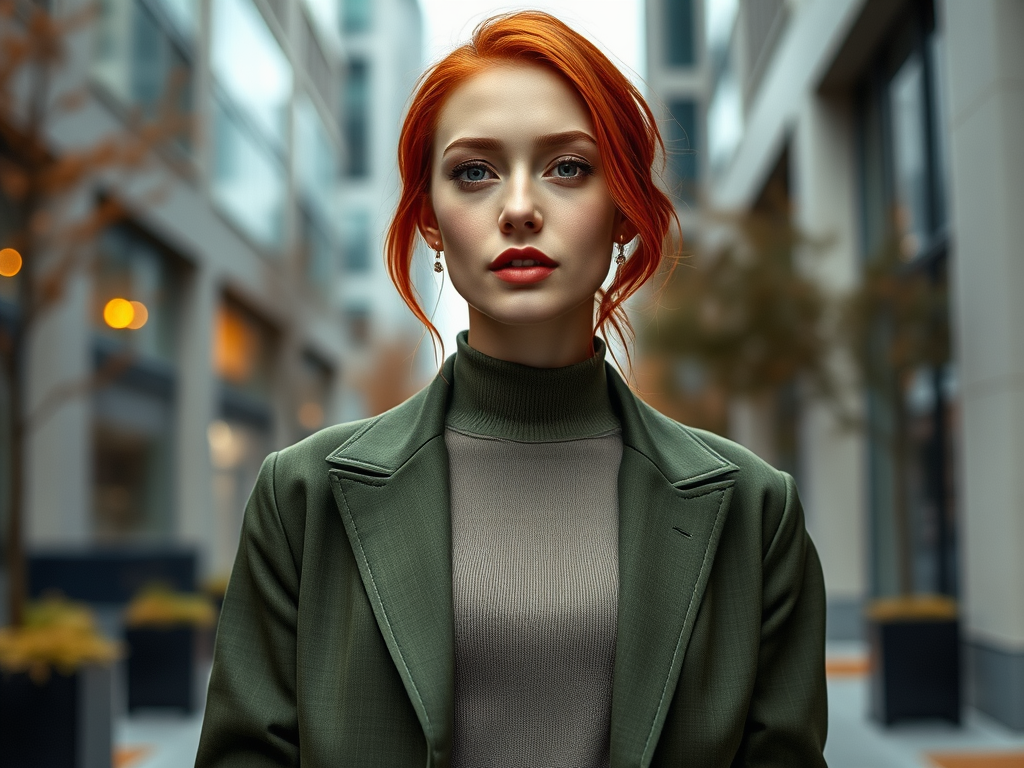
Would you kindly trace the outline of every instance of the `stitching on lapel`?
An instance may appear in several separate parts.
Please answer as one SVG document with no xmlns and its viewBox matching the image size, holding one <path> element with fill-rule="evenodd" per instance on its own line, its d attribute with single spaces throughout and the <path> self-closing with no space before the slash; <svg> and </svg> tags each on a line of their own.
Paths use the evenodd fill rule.
<svg viewBox="0 0 1024 768">
<path fill-rule="evenodd" d="M 340 479 L 332 475 L 332 479 L 338 486 L 345 504 L 346 514 L 356 535 L 356 544 L 359 550 L 359 555 L 369 577 L 377 601 L 381 608 L 381 612 L 387 625 L 388 631 L 392 638 L 403 668 L 409 681 L 417 701 L 423 713 L 428 729 L 433 730 L 428 711 L 405 659 L 404 654 L 392 627 L 391 622 L 377 587 L 373 572 L 363 550 L 359 534 L 358 527 L 349 507 L 347 498 L 341 485 Z"/>
<path fill-rule="evenodd" d="M 654 728 L 664 706 L 671 671 L 675 666 L 680 650 L 680 641 L 685 630 L 694 606 L 693 594 L 691 594 L 680 632 L 669 667 L 669 674 L 666 675 L 659 701 L 641 756 L 640 766 L 647 765 L 648 752 L 651 747 L 651 741 L 654 734 Z M 719 531 L 721 524 L 721 506 L 724 502 L 727 488 L 716 488 L 715 490 L 695 498 L 721 491 L 722 497 L 716 517 L 715 527 L 712 531 L 712 536 Z M 708 564 L 708 554 L 706 550 L 695 584 L 695 589 L 701 582 L 703 575 Z"/>
</svg>

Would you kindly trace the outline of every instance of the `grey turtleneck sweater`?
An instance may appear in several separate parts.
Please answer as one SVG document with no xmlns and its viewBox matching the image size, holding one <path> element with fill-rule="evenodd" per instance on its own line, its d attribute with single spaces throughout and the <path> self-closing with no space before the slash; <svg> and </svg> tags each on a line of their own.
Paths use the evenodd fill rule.
<svg viewBox="0 0 1024 768">
<path fill-rule="evenodd" d="M 619 424 L 610 407 L 604 364 L 604 345 L 597 339 L 597 354 L 585 362 L 559 369 L 539 369 L 493 359 L 469 347 L 464 333 L 460 334 L 445 436 L 450 463 L 453 595 L 455 631 L 455 712 L 453 768 L 602 768 L 609 763 L 609 728 L 617 612 L 618 570 L 617 474 L 622 452 Z"/>
</svg>

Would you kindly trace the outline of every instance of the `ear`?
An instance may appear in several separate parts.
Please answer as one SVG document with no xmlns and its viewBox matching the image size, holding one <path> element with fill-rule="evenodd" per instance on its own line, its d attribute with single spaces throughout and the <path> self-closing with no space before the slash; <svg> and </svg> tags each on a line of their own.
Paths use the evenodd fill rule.
<svg viewBox="0 0 1024 768">
<path fill-rule="evenodd" d="M 613 228 L 613 239 L 615 243 L 627 243 L 632 240 L 638 235 L 638 228 L 620 212 L 617 211 L 615 217 Z"/>
<path fill-rule="evenodd" d="M 417 220 L 417 225 L 421 235 L 432 250 L 443 250 L 443 240 L 433 208 L 430 200 L 429 195 L 424 195 Z"/>
</svg>

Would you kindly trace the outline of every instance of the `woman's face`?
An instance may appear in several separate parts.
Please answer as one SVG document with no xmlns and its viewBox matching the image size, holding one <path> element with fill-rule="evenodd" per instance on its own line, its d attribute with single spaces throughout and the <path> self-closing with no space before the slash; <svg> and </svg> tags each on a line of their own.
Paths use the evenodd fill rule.
<svg viewBox="0 0 1024 768">
<path fill-rule="evenodd" d="M 421 218 L 421 230 L 430 247 L 442 249 L 452 283 L 471 308 L 471 336 L 475 312 L 483 316 L 480 321 L 517 326 L 575 320 L 592 328 L 595 293 L 608 273 L 613 241 L 628 234 L 608 190 L 589 113 L 575 91 L 559 76 L 546 68 L 528 64 L 496 65 L 472 77 L 452 92 L 441 112 L 434 140 L 429 202 Z"/>
</svg>

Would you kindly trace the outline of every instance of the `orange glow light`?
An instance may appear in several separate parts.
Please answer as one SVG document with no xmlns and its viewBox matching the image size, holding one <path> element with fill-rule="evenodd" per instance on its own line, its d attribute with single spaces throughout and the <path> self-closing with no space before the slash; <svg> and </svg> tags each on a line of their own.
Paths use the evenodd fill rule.
<svg viewBox="0 0 1024 768">
<path fill-rule="evenodd" d="M 110 328 L 120 329 L 127 328 L 132 324 L 135 317 L 135 310 L 132 302 L 122 298 L 114 298 L 107 302 L 104 308 L 103 313 L 104 320 Z"/>
<path fill-rule="evenodd" d="M 135 330 L 142 328 L 148 320 L 149 313 L 147 307 L 141 302 L 133 300 L 129 302 L 133 310 L 133 318 L 126 326 L 128 329 Z"/>
<path fill-rule="evenodd" d="M 0 276 L 7 277 L 12 277 L 16 275 L 20 272 L 23 262 L 21 254 L 13 248 L 5 248 L 0 251 Z"/>
</svg>

